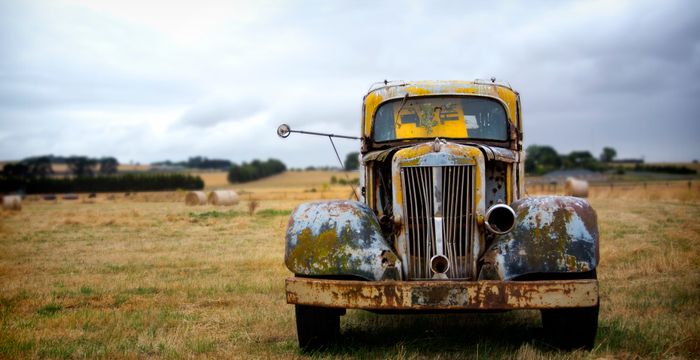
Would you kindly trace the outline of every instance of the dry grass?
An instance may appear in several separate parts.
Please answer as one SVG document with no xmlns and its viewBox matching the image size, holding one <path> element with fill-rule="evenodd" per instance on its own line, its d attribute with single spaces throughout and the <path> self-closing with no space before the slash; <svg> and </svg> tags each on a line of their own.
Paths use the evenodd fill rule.
<svg viewBox="0 0 700 360">
<path fill-rule="evenodd" d="M 233 184 L 227 183 L 227 172 L 192 172 L 204 180 L 206 190 L 221 189 L 233 189 L 245 200 L 303 200 L 326 199 L 350 199 L 352 190 L 349 185 L 331 185 L 331 177 L 335 176 L 338 179 L 354 179 L 360 175 L 356 172 L 324 171 L 310 171 L 296 172 L 288 171 L 283 173 L 259 180 L 247 183 Z"/>
<path fill-rule="evenodd" d="M 696 180 L 681 180 L 677 181 L 667 181 L 623 183 L 594 184 L 589 189 L 589 199 L 609 199 L 613 198 L 617 199 L 634 200 L 672 200 L 687 203 L 696 203 L 700 201 L 700 182 Z M 556 191 L 546 185 L 533 185 L 527 189 L 528 195 L 540 195 L 554 193 L 563 195 L 564 186 L 557 186 Z"/>
<path fill-rule="evenodd" d="M 185 192 L 100 196 L 93 202 L 71 201 L 27 201 L 21 213 L 1 212 L 0 224 L 0 358 L 295 358 L 307 356 L 297 351 L 292 307 L 285 303 L 283 281 L 289 274 L 282 262 L 284 249 L 283 238 L 289 212 L 301 200 L 322 194 L 306 192 L 308 187 L 294 188 L 290 181 L 283 186 L 251 187 L 252 200 L 260 202 L 255 215 L 248 215 L 249 198 L 234 207 L 184 206 Z M 331 358 L 393 358 L 398 359 L 443 358 L 579 359 L 594 358 L 700 358 L 700 251 L 700 189 L 686 190 L 681 183 L 665 188 L 641 190 L 593 190 L 591 201 L 599 215 L 602 241 L 600 275 L 602 296 L 601 319 L 597 348 L 591 353 L 559 353 L 544 342 L 537 312 L 424 316 L 377 315 L 360 311 L 349 311 L 342 321 L 345 343 L 324 355 Z M 333 187 L 323 194 L 330 198 Z M 277 199 L 285 191 L 293 191 Z"/>
</svg>

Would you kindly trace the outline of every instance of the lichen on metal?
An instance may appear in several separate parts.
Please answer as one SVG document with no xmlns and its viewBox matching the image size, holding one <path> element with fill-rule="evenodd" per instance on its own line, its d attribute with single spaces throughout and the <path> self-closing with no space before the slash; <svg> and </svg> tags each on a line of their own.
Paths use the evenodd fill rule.
<svg viewBox="0 0 700 360">
<path fill-rule="evenodd" d="M 306 203 L 299 205 L 290 216 L 286 237 L 285 264 L 294 274 L 313 276 L 356 276 L 369 280 L 400 279 L 400 262 L 383 236 L 377 218 L 365 204 L 354 201 L 327 201 Z"/>
<path fill-rule="evenodd" d="M 598 233 L 596 213 L 586 201 L 580 198 L 557 196 L 528 197 L 512 203 L 517 215 L 515 228 L 511 233 L 496 237 L 481 259 L 484 264 L 480 278 L 510 280 L 522 275 L 536 273 L 552 273 L 585 272 L 595 269 L 599 260 Z"/>
</svg>

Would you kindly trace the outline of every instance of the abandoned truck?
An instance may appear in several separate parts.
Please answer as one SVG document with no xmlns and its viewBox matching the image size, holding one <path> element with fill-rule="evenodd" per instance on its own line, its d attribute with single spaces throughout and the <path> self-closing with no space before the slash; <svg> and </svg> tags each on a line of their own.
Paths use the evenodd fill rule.
<svg viewBox="0 0 700 360">
<path fill-rule="evenodd" d="M 339 319 L 346 309 L 363 309 L 375 312 L 406 313 L 540 309 L 543 327 L 551 342 L 563 348 L 591 348 L 597 331 L 599 300 L 596 270 L 599 260 L 599 239 L 596 213 L 585 199 L 561 196 L 526 197 L 524 191 L 523 127 L 519 94 L 509 86 L 492 81 L 412 82 L 384 82 L 373 86 L 364 98 L 361 131 L 360 201 L 325 201 L 300 204 L 291 214 L 286 235 L 285 263 L 294 276 L 286 280 L 286 302 L 295 305 L 298 340 L 303 349 L 321 348 L 339 337 Z M 285 137 L 292 131 L 286 124 L 277 129 L 280 136 Z"/>
</svg>

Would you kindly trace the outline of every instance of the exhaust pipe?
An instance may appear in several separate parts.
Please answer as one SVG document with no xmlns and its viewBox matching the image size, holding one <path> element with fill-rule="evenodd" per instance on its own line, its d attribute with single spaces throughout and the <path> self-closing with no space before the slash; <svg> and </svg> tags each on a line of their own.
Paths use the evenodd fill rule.
<svg viewBox="0 0 700 360">
<path fill-rule="evenodd" d="M 447 278 L 446 274 L 449 269 L 449 261 L 447 257 L 443 255 L 434 255 L 430 260 L 430 270 L 434 273 L 433 277 L 438 279 L 442 278 L 445 279 Z"/>
<path fill-rule="evenodd" d="M 485 216 L 485 225 L 488 230 L 495 234 L 505 234 L 511 231 L 515 225 L 515 221 L 516 215 L 514 211 L 510 206 L 503 204 L 496 204 L 489 208 Z"/>
</svg>

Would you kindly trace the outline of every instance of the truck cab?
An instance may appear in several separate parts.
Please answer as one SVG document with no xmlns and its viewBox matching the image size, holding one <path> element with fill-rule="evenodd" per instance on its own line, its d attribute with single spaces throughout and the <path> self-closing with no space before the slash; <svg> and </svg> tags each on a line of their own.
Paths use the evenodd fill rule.
<svg viewBox="0 0 700 360">
<path fill-rule="evenodd" d="M 300 204 L 291 214 L 286 235 L 285 264 L 294 275 L 286 280 L 287 302 L 295 305 L 299 345 L 304 349 L 319 348 L 339 339 L 339 318 L 349 307 L 377 312 L 474 311 L 540 309 L 544 326 L 553 343 L 565 348 L 592 348 L 597 329 L 599 296 L 595 270 L 599 261 L 597 215 L 585 199 L 562 196 L 526 197 L 524 191 L 524 173 L 522 117 L 519 94 L 506 84 L 478 81 L 440 81 L 384 82 L 373 86 L 364 97 L 361 120 L 360 195 L 358 201 L 325 201 Z"/>
</svg>

